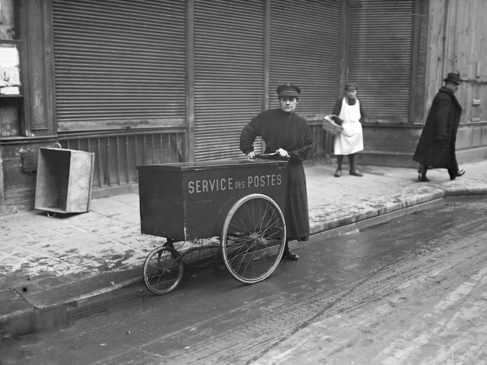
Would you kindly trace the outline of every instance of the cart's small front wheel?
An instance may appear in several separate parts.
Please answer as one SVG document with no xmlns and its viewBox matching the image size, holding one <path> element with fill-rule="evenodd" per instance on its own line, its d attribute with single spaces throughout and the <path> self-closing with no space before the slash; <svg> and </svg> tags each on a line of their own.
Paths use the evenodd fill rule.
<svg viewBox="0 0 487 365">
<path fill-rule="evenodd" d="M 144 262 L 143 271 L 143 276 L 144 282 L 149 291 L 158 295 L 165 294 L 175 289 L 182 279 L 183 273 L 183 262 L 177 258 L 177 254 L 167 247 L 158 247 L 148 254 Z"/>
<path fill-rule="evenodd" d="M 271 198 L 263 194 L 251 194 L 238 200 L 230 210 L 225 220 L 222 232 L 222 250 L 224 262 L 227 269 L 234 278 L 246 284 L 252 284 L 263 280 L 270 276 L 277 267 L 282 257 L 286 240 L 286 227 L 283 213 L 275 201 Z"/>
</svg>

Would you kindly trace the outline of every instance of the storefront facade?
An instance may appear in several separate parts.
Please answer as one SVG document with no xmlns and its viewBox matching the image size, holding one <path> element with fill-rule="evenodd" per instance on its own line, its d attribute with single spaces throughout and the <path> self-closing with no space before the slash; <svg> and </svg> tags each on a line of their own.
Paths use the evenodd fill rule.
<svg viewBox="0 0 487 365">
<path fill-rule="evenodd" d="M 331 136 L 324 135 L 319 121 L 330 112 L 346 81 L 357 81 L 361 99 L 369 114 L 365 135 L 369 142 L 363 157 L 375 163 L 408 163 L 424 118 L 425 107 L 432 93 L 427 82 L 432 64 L 427 51 L 435 22 L 430 2 L 415 0 L 356 0 L 352 1 L 322 0 L 211 0 L 109 0 L 105 1 L 87 0 L 3 0 L 5 8 L 11 9 L 10 23 L 12 30 L 2 35 L 19 46 L 21 82 L 19 95 L 4 97 L 0 107 L 1 139 L 0 206 L 32 207 L 35 184 L 35 160 L 38 148 L 59 143 L 66 148 L 95 152 L 93 190 L 95 196 L 135 190 L 137 186 L 136 165 L 243 157 L 237 146 L 240 132 L 250 118 L 264 109 L 277 107 L 274 89 L 279 83 L 292 82 L 301 86 L 303 91 L 298 112 L 309 120 L 315 137 L 314 158 L 330 156 Z"/>
</svg>

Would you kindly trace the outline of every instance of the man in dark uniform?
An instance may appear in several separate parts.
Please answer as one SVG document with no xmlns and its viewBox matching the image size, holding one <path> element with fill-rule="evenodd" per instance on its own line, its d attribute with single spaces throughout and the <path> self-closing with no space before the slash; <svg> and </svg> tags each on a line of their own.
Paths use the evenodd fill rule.
<svg viewBox="0 0 487 365">
<path fill-rule="evenodd" d="M 459 103 L 455 95 L 461 82 L 460 74 L 456 73 L 449 73 L 444 80 L 446 85 L 441 88 L 433 100 L 432 104 L 415 152 L 413 159 L 419 163 L 418 176 L 418 181 L 423 182 L 430 181 L 427 177 L 427 172 L 428 168 L 447 168 L 451 180 L 463 175 L 465 171 L 459 169 L 456 157 L 455 150 L 456 136 L 462 112 L 462 108 Z"/>
<path fill-rule="evenodd" d="M 288 242 L 292 240 L 307 241 L 310 233 L 306 181 L 302 161 L 308 157 L 312 146 L 312 136 L 311 131 L 306 120 L 294 112 L 299 100 L 301 89 L 295 85 L 289 83 L 277 87 L 276 91 L 280 104 L 280 108 L 264 111 L 253 118 L 242 130 L 240 138 L 240 149 L 251 159 L 256 158 L 253 146 L 256 137 L 261 136 L 266 145 L 265 153 L 272 153 L 276 152 L 284 159 L 288 160 L 288 181 L 286 199 L 285 216 L 287 231 L 287 240 L 283 258 L 296 261 L 300 257 L 289 250 Z"/>
</svg>

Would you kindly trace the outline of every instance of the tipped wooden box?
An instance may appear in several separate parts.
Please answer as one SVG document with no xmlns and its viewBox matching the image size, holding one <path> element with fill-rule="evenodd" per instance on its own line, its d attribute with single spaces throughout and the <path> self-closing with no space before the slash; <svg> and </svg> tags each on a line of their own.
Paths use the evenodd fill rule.
<svg viewBox="0 0 487 365">
<path fill-rule="evenodd" d="M 40 148 L 38 156 L 35 201 L 35 209 L 47 211 L 55 213 L 77 213 L 88 212 L 90 204 L 94 162 L 94 153 L 75 150 L 56 148 Z"/>
</svg>

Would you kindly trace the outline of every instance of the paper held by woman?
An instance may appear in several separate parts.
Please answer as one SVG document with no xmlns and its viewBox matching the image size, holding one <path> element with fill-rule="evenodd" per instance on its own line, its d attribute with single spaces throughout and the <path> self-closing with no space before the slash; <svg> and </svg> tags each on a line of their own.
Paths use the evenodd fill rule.
<svg viewBox="0 0 487 365">
<path fill-rule="evenodd" d="M 324 130 L 331 134 L 336 135 L 340 134 L 343 129 L 344 128 L 340 125 L 344 122 L 337 116 L 332 114 L 324 117 L 322 126 Z"/>
</svg>

